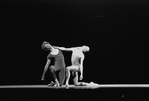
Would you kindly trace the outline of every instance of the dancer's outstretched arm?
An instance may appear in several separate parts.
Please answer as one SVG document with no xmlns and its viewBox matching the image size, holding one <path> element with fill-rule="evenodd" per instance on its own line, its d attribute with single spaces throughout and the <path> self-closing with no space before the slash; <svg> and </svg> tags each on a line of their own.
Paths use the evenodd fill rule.
<svg viewBox="0 0 149 101">
<path fill-rule="evenodd" d="M 61 50 L 65 50 L 65 47 L 53 46 L 53 47 Z"/>
<path fill-rule="evenodd" d="M 42 75 L 41 80 L 44 80 L 45 76 L 45 74 L 51 61 L 52 60 L 48 59 L 46 64 L 44 68 L 43 74 Z"/>
<path fill-rule="evenodd" d="M 55 48 L 57 48 L 64 51 L 72 51 L 79 48 L 79 47 L 66 48 L 64 47 L 52 46 Z"/>
</svg>

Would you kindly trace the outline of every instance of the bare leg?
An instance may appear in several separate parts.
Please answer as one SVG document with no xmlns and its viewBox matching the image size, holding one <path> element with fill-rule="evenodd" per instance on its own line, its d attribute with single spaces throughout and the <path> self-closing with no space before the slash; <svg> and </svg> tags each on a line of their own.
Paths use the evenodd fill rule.
<svg viewBox="0 0 149 101">
<path fill-rule="evenodd" d="M 59 80 L 61 87 L 63 85 L 65 78 L 65 68 L 62 68 L 59 73 Z"/>
<path fill-rule="evenodd" d="M 70 73 L 70 71 L 76 71 L 80 68 L 77 66 L 73 65 L 66 68 L 66 86 L 69 86 Z M 76 79 L 76 81 L 77 81 L 77 80 Z"/>
<path fill-rule="evenodd" d="M 90 84 L 91 83 L 82 82 L 78 82 L 78 72 L 73 72 L 74 76 L 73 83 L 74 81 L 75 86 L 86 86 Z"/>
<path fill-rule="evenodd" d="M 69 86 L 70 72 L 70 71 L 67 67 L 66 69 L 66 86 Z"/>
<path fill-rule="evenodd" d="M 59 82 L 58 81 L 54 70 L 54 66 L 50 66 L 49 68 L 50 68 L 52 75 L 54 78 L 55 82 L 55 86 L 59 86 Z"/>
<path fill-rule="evenodd" d="M 81 85 L 81 82 L 78 82 L 78 72 L 73 72 L 75 73 L 74 77 L 75 76 L 73 80 L 73 81 L 76 86 Z"/>
<path fill-rule="evenodd" d="M 78 73 L 76 72 L 74 72 L 74 77 L 73 81 L 75 85 L 78 85 Z"/>
</svg>

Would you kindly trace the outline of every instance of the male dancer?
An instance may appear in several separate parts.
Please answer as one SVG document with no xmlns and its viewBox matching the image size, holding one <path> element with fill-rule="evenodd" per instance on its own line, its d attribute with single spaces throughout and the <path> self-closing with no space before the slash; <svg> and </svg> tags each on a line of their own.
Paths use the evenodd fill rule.
<svg viewBox="0 0 149 101">
<path fill-rule="evenodd" d="M 42 75 L 41 80 L 44 80 L 45 76 L 44 78 L 46 72 L 48 68 L 48 67 L 50 68 L 48 69 L 50 69 L 55 81 L 55 85 L 53 86 L 62 86 L 64 82 L 65 78 L 65 63 L 63 53 L 61 52 L 62 51 L 54 47 L 48 42 L 44 41 L 42 44 L 42 49 L 46 48 L 46 49 L 50 50 L 50 52 L 47 57 L 47 62 L 44 68 L 43 74 Z M 51 58 L 55 58 L 53 59 L 55 60 L 54 65 L 50 66 L 51 67 L 49 67 L 50 63 L 51 62 Z M 59 82 L 56 75 L 56 74 L 54 73 L 58 71 L 59 72 L 58 74 L 59 78 Z"/>
<path fill-rule="evenodd" d="M 85 52 L 89 51 L 90 48 L 89 47 L 84 45 L 85 46 L 77 47 L 69 48 L 61 47 L 53 46 L 55 47 L 62 50 L 67 51 L 72 51 L 71 61 L 72 65 L 67 67 L 66 70 L 66 78 L 67 76 L 66 81 L 66 86 L 69 86 L 70 72 L 71 70 L 72 72 L 72 73 L 75 77 L 73 80 L 75 85 L 77 86 L 78 85 L 86 85 L 89 83 L 82 82 L 78 82 L 78 72 L 80 72 L 81 73 L 80 78 L 81 81 L 83 78 L 83 64 L 84 56 L 83 52 Z"/>
</svg>

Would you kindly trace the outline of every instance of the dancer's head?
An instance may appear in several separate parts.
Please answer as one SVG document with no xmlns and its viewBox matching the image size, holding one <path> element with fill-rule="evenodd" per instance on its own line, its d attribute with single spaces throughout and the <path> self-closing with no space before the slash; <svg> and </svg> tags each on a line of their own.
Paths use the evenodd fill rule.
<svg viewBox="0 0 149 101">
<path fill-rule="evenodd" d="M 43 48 L 41 49 L 47 50 L 51 50 L 53 48 L 51 44 L 49 42 L 45 41 L 43 42 L 41 47 Z"/>
<path fill-rule="evenodd" d="M 90 50 L 90 48 L 89 47 L 84 45 L 84 46 L 81 47 L 83 52 L 86 52 Z"/>
</svg>

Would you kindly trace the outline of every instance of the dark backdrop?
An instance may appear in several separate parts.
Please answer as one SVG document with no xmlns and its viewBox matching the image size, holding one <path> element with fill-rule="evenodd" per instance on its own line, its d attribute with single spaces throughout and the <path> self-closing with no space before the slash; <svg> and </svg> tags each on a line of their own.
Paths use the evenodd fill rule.
<svg viewBox="0 0 149 101">
<path fill-rule="evenodd" d="M 46 57 L 48 54 L 48 52 L 41 49 L 41 45 L 43 41 L 49 41 L 53 45 L 68 47 L 87 45 L 90 47 L 90 52 L 85 53 L 84 68 L 84 81 L 88 82 L 92 81 L 100 84 L 125 83 L 149 83 L 148 62 L 149 55 L 148 50 L 148 27 L 149 9 L 147 1 L 138 0 L 134 1 L 130 0 L 126 1 L 122 0 L 118 1 L 103 0 L 95 1 L 97 0 L 88 0 L 74 1 L 64 0 L 60 1 L 56 0 L 21 0 L 23 1 L 15 0 L 7 0 L 7 6 L 5 6 L 4 12 L 6 12 L 4 20 L 6 24 L 5 31 L 1 41 L 1 63 L 0 72 L 1 85 L 12 84 L 45 84 L 49 83 L 52 79 L 50 71 L 47 72 L 45 81 L 41 81 L 41 77 L 46 61 Z M 70 60 L 71 52 L 64 52 L 65 60 L 67 66 L 70 65 Z"/>
</svg>

